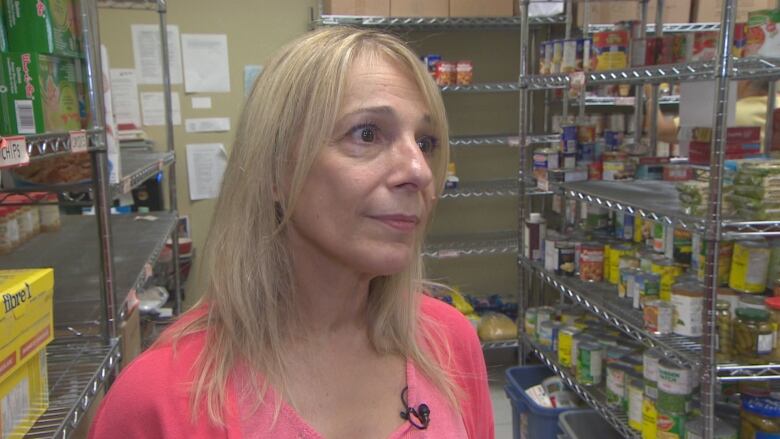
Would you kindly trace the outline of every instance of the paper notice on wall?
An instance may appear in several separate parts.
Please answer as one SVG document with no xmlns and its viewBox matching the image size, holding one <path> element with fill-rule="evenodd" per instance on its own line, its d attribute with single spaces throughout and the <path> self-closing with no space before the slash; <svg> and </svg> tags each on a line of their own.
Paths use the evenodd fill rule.
<svg viewBox="0 0 780 439">
<path fill-rule="evenodd" d="M 216 198 L 219 194 L 222 180 L 227 163 L 227 155 L 223 144 L 214 143 L 216 144 L 186 144 L 186 151 L 189 191 L 191 200 L 196 200 Z"/>
<path fill-rule="evenodd" d="M 164 92 L 141 92 L 141 103 L 143 118 L 143 124 L 146 126 L 162 126 L 166 124 L 164 94 Z M 173 125 L 181 125 L 181 116 L 179 96 L 177 92 L 172 92 L 171 96 L 172 100 L 172 115 Z"/>
<path fill-rule="evenodd" d="M 257 77 L 262 73 L 263 69 L 263 65 L 244 65 L 244 94 L 246 98 L 251 92 Z"/>
<path fill-rule="evenodd" d="M 230 119 L 226 117 L 217 117 L 213 118 L 189 118 L 185 120 L 185 131 L 188 133 L 211 132 L 225 132 L 230 130 Z"/>
<path fill-rule="evenodd" d="M 135 66 L 137 73 L 137 83 L 142 84 L 162 84 L 162 62 L 160 36 L 160 28 L 156 25 L 149 25 L 133 24 L 131 28 Z M 167 31 L 170 77 L 172 84 L 182 84 L 181 48 L 179 37 L 179 28 L 175 25 L 168 25 Z"/>
<path fill-rule="evenodd" d="M 112 88 L 112 100 L 116 122 L 120 130 L 125 129 L 141 129 L 141 120 L 139 100 L 139 93 L 136 78 L 136 71 L 133 69 L 110 69 L 110 76 Z"/>
<path fill-rule="evenodd" d="M 185 92 L 191 93 L 230 92 L 230 81 L 228 57 L 227 34 L 181 34 L 184 70 Z"/>
</svg>

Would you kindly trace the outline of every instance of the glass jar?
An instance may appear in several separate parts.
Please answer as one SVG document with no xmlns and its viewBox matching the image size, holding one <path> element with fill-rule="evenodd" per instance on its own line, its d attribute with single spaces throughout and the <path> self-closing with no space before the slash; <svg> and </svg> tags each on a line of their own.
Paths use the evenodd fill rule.
<svg viewBox="0 0 780 439">
<path fill-rule="evenodd" d="M 738 362 L 748 364 L 760 364 L 770 361 L 774 346 L 774 337 L 775 337 L 773 325 L 769 321 L 770 316 L 769 311 L 750 308 L 738 308 L 736 312 L 737 318 L 733 325 L 733 353 L 734 359 Z"/>
<path fill-rule="evenodd" d="M 7 208 L 0 208 L 0 254 L 5 254 L 10 253 L 12 249 L 12 245 L 8 235 L 9 235 L 8 230 L 10 218 L 9 217 Z"/>
<path fill-rule="evenodd" d="M 743 396 L 740 414 L 740 438 L 745 439 L 753 439 L 759 437 L 775 437 L 777 433 L 780 433 L 780 401 L 771 398 L 751 397 L 747 397 Z"/>
<path fill-rule="evenodd" d="M 755 309 L 766 310 L 766 306 L 764 302 L 764 297 L 759 295 L 751 294 L 741 294 L 739 298 L 738 307 L 736 308 L 751 308 Z"/>
<path fill-rule="evenodd" d="M 7 228 L 7 238 L 9 241 L 11 246 L 11 250 L 17 248 L 21 243 L 21 237 L 18 216 L 18 208 L 13 206 L 7 207 L 7 217 L 8 221 Z"/>
<path fill-rule="evenodd" d="M 730 309 L 730 303 L 724 300 L 718 300 L 716 304 L 716 313 L 715 317 L 717 330 L 716 357 L 719 362 L 725 362 L 730 360 L 732 348 L 732 321 Z"/>
<path fill-rule="evenodd" d="M 32 238 L 33 232 L 31 209 L 30 206 L 20 206 L 17 211 L 17 218 L 19 226 L 19 233 L 21 242 L 25 242 L 31 238 Z"/>
<path fill-rule="evenodd" d="M 780 361 L 780 297 L 770 297 L 765 299 L 765 303 L 771 315 L 770 319 L 773 325 L 775 335 L 774 344 L 771 360 L 776 362 Z"/>
</svg>

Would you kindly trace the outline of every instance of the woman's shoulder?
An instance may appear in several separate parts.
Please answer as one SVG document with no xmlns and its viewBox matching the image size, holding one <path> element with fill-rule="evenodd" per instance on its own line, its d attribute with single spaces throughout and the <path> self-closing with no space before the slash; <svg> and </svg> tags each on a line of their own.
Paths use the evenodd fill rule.
<svg viewBox="0 0 780 439">
<path fill-rule="evenodd" d="M 452 346 L 456 346 L 473 348 L 476 347 L 480 349 L 477 335 L 473 326 L 469 320 L 454 307 L 442 301 L 426 295 L 423 295 L 421 302 L 421 313 L 423 317 L 423 322 L 431 322 L 441 328 Z"/>
</svg>

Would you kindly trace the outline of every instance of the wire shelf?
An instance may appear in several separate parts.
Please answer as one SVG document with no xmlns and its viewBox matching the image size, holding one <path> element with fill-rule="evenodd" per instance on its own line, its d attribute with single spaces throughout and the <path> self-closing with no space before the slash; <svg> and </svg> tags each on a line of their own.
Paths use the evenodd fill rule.
<svg viewBox="0 0 780 439">
<path fill-rule="evenodd" d="M 630 182 L 586 181 L 571 183 L 560 183 L 555 187 L 563 190 L 566 195 L 589 204 L 644 217 L 648 219 L 703 234 L 705 228 L 705 223 L 703 218 L 686 214 L 680 205 L 675 183 L 662 181 L 636 181 Z M 780 221 L 740 221 L 736 219 L 725 219 L 722 223 L 723 236 L 730 239 L 744 238 L 754 236 L 780 236 Z"/>
<path fill-rule="evenodd" d="M 166 11 L 166 0 L 97 0 L 98 8 L 113 9 L 143 10 L 156 11 L 162 9 L 162 11 Z"/>
<path fill-rule="evenodd" d="M 39 234 L 9 254 L 0 256 L 0 266 L 7 268 L 26 268 L 40 266 L 53 267 L 56 289 L 54 303 L 55 326 L 80 328 L 85 325 L 92 326 L 102 319 L 100 295 L 99 257 L 96 220 L 94 216 L 80 216 L 66 215 L 61 218 L 62 228 L 59 232 Z M 176 223 L 176 214 L 168 212 L 154 212 L 146 215 L 111 215 L 111 224 L 113 241 L 115 274 L 114 283 L 117 294 L 117 307 L 121 306 L 130 292 L 142 288 L 166 241 Z M 153 216 L 158 219 L 152 221 L 135 219 L 143 216 Z"/>
<path fill-rule="evenodd" d="M 666 335 L 658 335 L 649 333 L 645 331 L 642 311 L 633 308 L 629 300 L 618 297 L 616 286 L 601 282 L 595 283 L 585 282 L 573 277 L 558 276 L 547 271 L 537 263 L 521 258 L 521 262 L 536 272 L 538 277 L 585 309 L 649 348 L 658 347 L 666 357 L 679 365 L 689 365 L 696 368 L 700 367 L 702 349 L 699 339 L 672 334 Z"/>
<path fill-rule="evenodd" d="M 780 380 L 780 364 L 748 365 L 723 364 L 717 366 L 718 378 L 721 381 L 770 380 Z"/>
<path fill-rule="evenodd" d="M 174 152 L 123 152 L 121 160 L 123 175 L 119 182 L 111 185 L 110 195 L 114 198 L 118 198 L 121 194 L 126 194 L 143 183 L 174 162 Z"/>
<path fill-rule="evenodd" d="M 505 145 L 515 147 L 519 146 L 519 137 L 515 135 L 485 135 L 483 136 L 456 136 L 450 138 L 450 146 L 468 146 L 497 145 Z M 526 145 L 556 143 L 560 142 L 560 134 L 533 134 L 526 137 Z"/>
<path fill-rule="evenodd" d="M 564 381 L 565 384 L 590 406 L 595 410 L 614 428 L 625 438 L 636 439 L 641 439 L 641 433 L 630 428 L 628 424 L 628 418 L 626 412 L 622 410 L 609 407 L 606 402 L 606 394 L 604 388 L 599 385 L 586 386 L 579 383 L 569 370 L 564 367 L 558 362 L 556 354 L 545 349 L 538 345 L 528 337 L 524 335 L 524 341 L 533 351 L 536 356 L 549 368 Z"/>
<path fill-rule="evenodd" d="M 690 63 L 637 67 L 621 70 L 585 73 L 586 85 L 623 84 L 636 84 L 670 82 L 714 80 L 716 63 L 712 61 Z M 735 59 L 733 63 L 733 74 L 732 79 L 743 79 L 776 78 L 780 77 L 780 60 L 773 58 L 761 58 L 750 57 Z M 566 74 L 557 74 L 553 75 L 530 75 L 520 79 L 528 88 L 540 90 L 545 89 L 566 88 L 570 82 L 570 76 Z"/>
<path fill-rule="evenodd" d="M 103 130 L 80 130 L 69 133 L 57 133 L 11 136 L 7 136 L 7 138 L 20 137 L 24 137 L 27 154 L 31 162 L 69 154 L 99 151 L 105 149 L 100 146 L 100 135 Z"/>
<path fill-rule="evenodd" d="M 451 30 L 462 29 L 519 29 L 521 25 L 521 17 L 512 16 L 502 17 L 391 17 L 369 16 L 324 15 L 313 23 L 317 26 L 352 26 L 386 28 L 394 28 L 416 30 L 426 30 L 447 29 Z M 550 17 L 534 17 L 529 20 L 531 25 L 565 24 L 565 16 L 559 15 Z"/>
<path fill-rule="evenodd" d="M 466 256 L 476 256 L 510 254 L 516 254 L 518 249 L 517 233 L 514 231 L 485 233 L 470 235 L 448 236 L 430 237 L 423 252 L 423 256 L 439 259 L 443 259 Z"/>
<path fill-rule="evenodd" d="M 519 91 L 520 88 L 518 82 L 509 82 L 505 83 L 487 83 L 467 85 L 459 85 L 443 86 L 439 89 L 444 93 L 492 93 L 515 92 Z"/>
<path fill-rule="evenodd" d="M 494 341 L 487 341 L 481 343 L 483 351 L 487 351 L 509 349 L 513 349 L 518 347 L 519 343 L 517 339 L 512 340 Z"/>
<path fill-rule="evenodd" d="M 485 197 L 516 197 L 519 193 L 517 180 L 513 179 L 504 179 L 500 180 L 496 180 L 460 183 L 458 187 L 454 189 L 445 189 L 440 199 L 482 198 Z M 554 192 L 540 190 L 535 187 L 530 187 L 534 185 L 529 182 L 526 193 L 531 196 L 536 195 L 550 195 Z"/>
<path fill-rule="evenodd" d="M 98 392 L 106 386 L 106 382 L 117 370 L 120 358 L 118 343 L 106 344 L 77 340 L 61 341 L 56 339 L 46 348 L 48 367 L 49 393 L 49 408 L 37 421 L 25 437 L 29 439 L 46 438 L 59 438 L 66 439 L 78 426 L 94 401 Z"/>
<path fill-rule="evenodd" d="M 664 33 L 685 33 L 692 32 L 715 31 L 720 31 L 720 23 L 665 23 L 662 28 Z M 615 26 L 612 24 L 592 24 L 588 26 L 588 33 L 602 32 L 612 30 Z M 646 33 L 655 34 L 655 24 L 651 23 L 646 25 Z"/>
<path fill-rule="evenodd" d="M 636 101 L 635 97 L 613 97 L 591 96 L 586 96 L 585 103 L 586 107 L 635 107 Z M 679 95 L 661 96 L 658 103 L 661 105 L 679 105 L 680 99 Z M 579 105 L 579 101 L 575 99 L 570 100 L 570 105 L 575 106 Z"/>
</svg>

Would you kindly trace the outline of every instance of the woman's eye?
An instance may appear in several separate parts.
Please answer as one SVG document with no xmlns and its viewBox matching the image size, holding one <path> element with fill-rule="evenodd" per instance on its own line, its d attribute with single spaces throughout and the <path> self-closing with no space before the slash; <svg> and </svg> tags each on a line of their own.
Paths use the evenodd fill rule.
<svg viewBox="0 0 780 439">
<path fill-rule="evenodd" d="M 375 129 L 372 127 L 363 127 L 360 132 L 360 137 L 363 142 L 370 143 L 374 141 L 375 139 Z"/>
<path fill-rule="evenodd" d="M 425 136 L 418 139 L 417 143 L 423 153 L 429 154 L 433 152 L 437 146 L 437 139 L 433 137 L 429 136 Z"/>
</svg>

